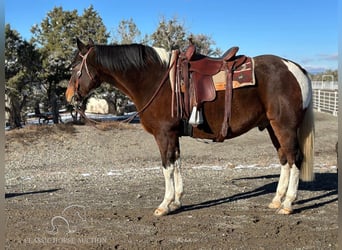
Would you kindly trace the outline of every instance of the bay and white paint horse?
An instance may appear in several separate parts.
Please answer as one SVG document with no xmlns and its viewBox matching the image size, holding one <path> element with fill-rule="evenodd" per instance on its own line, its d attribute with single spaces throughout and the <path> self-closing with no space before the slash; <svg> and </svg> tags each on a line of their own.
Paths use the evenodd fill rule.
<svg viewBox="0 0 342 250">
<path fill-rule="evenodd" d="M 125 45 L 96 45 L 91 41 L 86 45 L 77 39 L 79 52 L 76 57 L 73 66 L 72 73 L 66 93 L 66 99 L 70 102 L 80 101 L 92 90 L 104 82 L 112 84 L 128 96 L 135 104 L 139 113 L 141 123 L 145 130 L 153 135 L 159 147 L 162 162 L 165 181 L 165 194 L 163 200 L 154 213 L 157 217 L 166 214 L 182 207 L 183 184 L 181 173 L 179 137 L 183 135 L 182 119 L 171 115 L 171 89 L 168 75 L 169 57 L 166 51 L 139 44 Z M 294 62 L 272 55 L 262 55 L 253 58 L 255 63 L 255 72 L 256 86 L 242 88 L 233 90 L 231 119 L 229 125 L 229 130 L 226 139 L 232 138 L 240 135 L 255 127 L 267 130 L 280 159 L 281 167 L 280 177 L 275 196 L 268 206 L 273 209 L 278 209 L 278 214 L 289 214 L 293 212 L 292 203 L 296 199 L 300 174 L 303 180 L 308 181 L 313 180 L 313 148 L 314 126 L 312 103 L 312 92 L 311 83 L 306 71 Z M 193 128 L 198 138 L 213 138 L 220 132 L 224 109 L 224 94 L 218 93 L 214 101 L 204 103 L 203 112 L 206 122 L 203 126 Z"/>
</svg>

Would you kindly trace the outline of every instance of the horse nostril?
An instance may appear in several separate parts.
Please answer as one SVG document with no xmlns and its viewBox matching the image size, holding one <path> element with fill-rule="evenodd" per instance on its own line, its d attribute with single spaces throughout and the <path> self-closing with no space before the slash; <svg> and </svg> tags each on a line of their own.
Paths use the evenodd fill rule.
<svg viewBox="0 0 342 250">
<path fill-rule="evenodd" d="M 75 109 L 79 108 L 82 102 L 82 100 L 78 94 L 74 94 L 76 95 L 72 96 L 70 103 Z"/>
<path fill-rule="evenodd" d="M 76 96 L 75 95 L 73 96 L 72 97 L 70 101 L 70 104 L 74 106 L 76 105 L 74 104 L 78 101 L 76 101 Z"/>
</svg>

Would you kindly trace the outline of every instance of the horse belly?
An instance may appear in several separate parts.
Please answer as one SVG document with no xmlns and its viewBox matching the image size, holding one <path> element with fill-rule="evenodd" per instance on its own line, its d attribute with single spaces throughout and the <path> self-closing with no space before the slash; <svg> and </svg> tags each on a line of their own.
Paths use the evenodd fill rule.
<svg viewBox="0 0 342 250">
<path fill-rule="evenodd" d="M 246 87 L 248 88 L 236 89 L 233 90 L 232 108 L 231 120 L 229 122 L 229 130 L 226 138 L 228 139 L 236 137 L 246 132 L 255 127 L 268 122 L 262 105 L 257 95 L 256 87 Z M 219 91 L 215 100 L 211 102 L 204 103 L 203 108 L 203 113 L 204 123 L 198 126 L 193 128 L 193 138 L 210 139 L 215 139 L 220 133 L 224 116 L 224 91 Z"/>
</svg>

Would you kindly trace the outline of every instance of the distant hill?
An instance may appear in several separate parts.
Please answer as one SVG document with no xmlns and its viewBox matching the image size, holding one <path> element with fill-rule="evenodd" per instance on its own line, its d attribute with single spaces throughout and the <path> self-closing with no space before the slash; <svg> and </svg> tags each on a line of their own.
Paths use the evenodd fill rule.
<svg viewBox="0 0 342 250">
<path fill-rule="evenodd" d="M 338 72 L 337 70 L 333 70 L 317 71 L 312 71 L 308 70 L 309 73 L 312 80 L 317 81 L 338 81 Z"/>
</svg>

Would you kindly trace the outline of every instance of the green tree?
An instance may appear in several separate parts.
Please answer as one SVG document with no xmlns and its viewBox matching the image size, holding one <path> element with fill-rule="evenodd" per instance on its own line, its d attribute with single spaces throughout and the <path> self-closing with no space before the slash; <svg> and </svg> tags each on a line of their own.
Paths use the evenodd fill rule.
<svg viewBox="0 0 342 250">
<path fill-rule="evenodd" d="M 58 123 L 58 107 L 60 102 L 64 101 L 64 93 L 66 86 L 66 81 L 70 76 L 70 72 L 69 68 L 74 56 L 76 48 L 75 38 L 78 37 L 88 40 L 90 38 L 100 43 L 106 43 L 109 36 L 103 23 L 101 18 L 92 5 L 86 9 L 80 17 L 76 10 L 70 11 L 66 11 L 61 7 L 56 7 L 48 13 L 41 23 L 33 26 L 31 30 L 33 35 L 32 42 L 38 45 L 43 56 L 42 61 L 43 70 L 42 74 L 45 80 L 43 84 L 46 90 L 45 107 L 50 107 L 53 113 L 55 123 Z"/>
<path fill-rule="evenodd" d="M 109 33 L 107 31 L 102 19 L 99 14 L 95 11 L 93 6 L 91 5 L 89 8 L 85 9 L 82 15 L 82 16 L 78 16 L 79 22 L 75 27 L 76 27 L 77 37 L 78 37 L 83 40 L 87 41 L 91 39 L 97 43 L 99 43 L 106 44 L 109 37 Z"/>
<path fill-rule="evenodd" d="M 188 33 L 186 29 L 184 24 L 180 23 L 176 17 L 175 17 L 167 21 L 165 17 L 162 17 L 156 30 L 150 37 L 152 41 L 152 46 L 161 47 L 169 51 L 173 49 L 178 48 L 183 51 L 189 46 L 189 40 L 190 38 L 195 45 L 198 53 L 201 53 L 205 55 L 216 56 L 221 55 L 221 50 L 217 48 L 212 48 L 215 43 L 210 36 L 203 34 L 192 34 Z"/>
<path fill-rule="evenodd" d="M 11 127 L 21 127 L 23 109 L 27 106 L 32 99 L 28 99 L 28 96 L 32 97 L 35 93 L 40 82 L 39 71 L 42 67 L 40 61 L 41 57 L 37 49 L 30 43 L 22 39 L 20 35 L 16 30 L 12 30 L 9 24 L 6 24 L 5 29 L 5 40 L 6 38 L 5 47 L 5 91 L 8 101 L 8 105 L 6 110 L 9 114 L 9 122 Z"/>
<path fill-rule="evenodd" d="M 69 69 L 74 51 L 72 44 L 76 35 L 76 27 L 78 19 L 77 11 L 65 11 L 60 7 L 55 7 L 52 11 L 48 12 L 46 16 L 39 25 L 37 24 L 32 27 L 31 31 L 33 35 L 31 42 L 38 45 L 43 56 L 42 63 L 43 68 L 41 74 L 45 80 L 42 84 L 42 89 L 45 90 L 45 98 L 42 100 L 44 104 L 44 111 L 47 111 L 49 107 L 53 107 L 55 112 L 58 105 L 56 97 L 56 92 L 59 92 L 58 83 L 64 79 L 68 78 L 69 74 Z M 54 122 L 58 123 L 58 113 L 54 112 Z"/>
<path fill-rule="evenodd" d="M 123 19 L 119 24 L 117 28 L 113 38 L 112 43 L 119 44 L 123 44 L 140 43 L 141 41 L 140 37 L 141 33 L 137 26 L 134 22 L 132 18 L 128 19 L 130 20 Z"/>
<path fill-rule="evenodd" d="M 214 48 L 213 50 L 212 46 L 216 44 L 215 43 L 210 36 L 203 34 L 199 34 L 195 35 L 191 35 L 192 40 L 196 47 L 197 52 L 205 55 L 212 56 L 219 56 L 223 53 L 222 52 L 219 48 Z"/>
<path fill-rule="evenodd" d="M 176 17 L 173 18 L 167 21 L 165 17 L 162 17 L 156 30 L 151 36 L 152 44 L 152 46 L 159 47 L 166 49 L 168 51 L 170 51 L 176 48 L 178 48 L 182 50 L 186 48 L 188 46 L 187 33 L 185 28 L 183 24 L 180 23 Z"/>
</svg>

